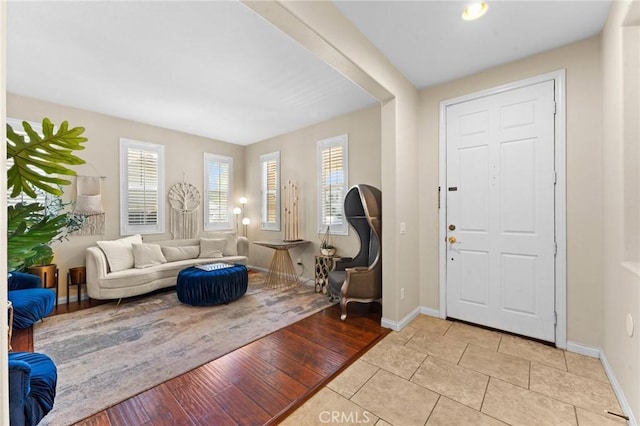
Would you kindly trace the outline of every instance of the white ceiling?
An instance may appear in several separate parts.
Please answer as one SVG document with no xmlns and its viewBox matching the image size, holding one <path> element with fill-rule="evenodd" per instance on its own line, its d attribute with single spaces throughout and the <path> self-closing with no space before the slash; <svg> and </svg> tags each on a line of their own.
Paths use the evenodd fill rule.
<svg viewBox="0 0 640 426">
<path fill-rule="evenodd" d="M 245 145 L 307 126 L 376 103 L 374 99 L 239 2 L 25 2 L 9 1 L 7 9 L 7 88 L 9 92 L 216 139 Z M 339 9 L 418 87 L 433 85 L 597 34 L 606 20 L 609 1 L 493 1 L 484 19 L 465 23 L 459 18 L 464 3 L 456 1 L 374 1 L 336 2 Z"/>
<path fill-rule="evenodd" d="M 489 8 L 485 16 L 475 21 L 462 21 L 461 14 L 470 1 L 339 1 L 335 4 L 385 56 L 418 88 L 422 88 L 476 73 L 485 69 L 522 58 L 599 34 L 603 28 L 610 6 L 610 1 L 585 0 L 581 1 L 514 1 L 487 1 Z"/>
</svg>

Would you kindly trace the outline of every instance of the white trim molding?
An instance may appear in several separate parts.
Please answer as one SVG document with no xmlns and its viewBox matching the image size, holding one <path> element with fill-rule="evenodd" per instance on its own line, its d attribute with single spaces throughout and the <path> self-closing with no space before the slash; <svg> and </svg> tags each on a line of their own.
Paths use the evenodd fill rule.
<svg viewBox="0 0 640 426">
<path fill-rule="evenodd" d="M 389 328 L 395 331 L 401 331 L 405 327 L 415 318 L 421 313 L 421 307 L 416 307 L 416 308 L 399 321 L 394 321 L 383 317 L 381 320 L 381 327 Z"/>
<path fill-rule="evenodd" d="M 624 414 L 629 417 L 628 424 L 632 426 L 637 426 L 638 424 L 636 419 L 631 408 L 627 399 L 605 355 L 604 352 L 600 351 L 600 360 L 602 364 L 606 374 L 609 379 L 611 385 Z"/>
<path fill-rule="evenodd" d="M 626 397 L 617 379 L 617 378 L 604 353 L 601 348 L 594 347 L 571 341 L 567 341 L 566 346 L 566 351 L 599 359 L 607 376 L 618 401 L 623 412 L 623 414 L 629 417 L 628 424 L 632 426 L 637 426 L 637 421 Z"/>
<path fill-rule="evenodd" d="M 522 87 L 528 86 L 551 80 L 555 83 L 556 116 L 555 121 L 555 168 L 557 175 L 557 180 L 555 196 L 555 222 L 557 251 L 555 267 L 555 310 L 557 317 L 557 322 L 555 332 L 555 345 L 564 350 L 567 346 L 566 338 L 567 320 L 566 297 L 567 286 L 566 273 L 566 92 L 566 70 L 562 69 L 556 71 L 513 82 L 500 86 L 440 102 L 439 133 L 439 185 L 441 189 L 446 187 L 446 111 L 447 107 L 459 103 L 504 92 Z M 439 318 L 446 318 L 447 314 L 446 291 L 446 230 L 447 206 L 446 191 L 440 190 L 439 229 L 439 253 L 440 301 Z"/>
</svg>

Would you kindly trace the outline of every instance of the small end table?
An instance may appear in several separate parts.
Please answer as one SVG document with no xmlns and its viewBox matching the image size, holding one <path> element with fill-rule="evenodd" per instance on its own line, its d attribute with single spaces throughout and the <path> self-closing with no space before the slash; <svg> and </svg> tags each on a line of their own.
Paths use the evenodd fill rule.
<svg viewBox="0 0 640 426">
<path fill-rule="evenodd" d="M 82 285 L 86 283 L 86 267 L 82 266 L 83 267 L 78 267 L 70 268 L 67 275 L 67 306 L 69 306 L 70 294 L 69 295 L 70 286 L 77 285 L 77 300 L 78 304 L 81 304 L 82 292 Z"/>
<path fill-rule="evenodd" d="M 326 295 L 329 295 L 328 286 L 328 272 L 333 270 L 335 259 L 339 259 L 339 256 L 333 256 L 315 255 L 315 292 L 321 292 Z"/>
</svg>

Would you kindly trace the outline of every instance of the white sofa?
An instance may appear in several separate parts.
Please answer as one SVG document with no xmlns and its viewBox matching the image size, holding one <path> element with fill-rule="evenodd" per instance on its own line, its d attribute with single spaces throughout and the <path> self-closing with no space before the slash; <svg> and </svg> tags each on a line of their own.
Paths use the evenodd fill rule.
<svg viewBox="0 0 640 426">
<path fill-rule="evenodd" d="M 248 258 L 248 241 L 246 237 L 237 237 L 233 234 L 217 235 L 227 239 L 223 255 L 219 257 L 217 252 L 215 257 L 201 257 L 200 254 L 207 256 L 211 253 L 199 253 L 199 248 L 202 240 L 204 245 L 209 243 L 201 239 L 154 241 L 146 242 L 140 246 L 158 245 L 165 256 L 165 263 L 137 265 L 124 269 L 119 265 L 120 270 L 111 270 L 118 260 L 113 258 L 113 254 L 103 249 L 99 241 L 97 246 L 87 248 L 86 257 L 86 281 L 88 296 L 94 299 L 117 299 L 144 294 L 159 289 L 176 285 L 177 277 L 179 271 L 188 267 L 200 264 L 219 262 L 247 264 Z M 172 259 L 172 257 L 186 257 L 184 256 L 174 256 L 170 254 L 188 247 L 192 249 L 198 245 L 197 256 L 179 260 Z M 207 239 L 211 238 L 215 239 L 216 235 L 210 235 Z M 117 240 L 122 242 L 128 238 Z M 110 260 L 106 253 L 110 255 Z"/>
</svg>

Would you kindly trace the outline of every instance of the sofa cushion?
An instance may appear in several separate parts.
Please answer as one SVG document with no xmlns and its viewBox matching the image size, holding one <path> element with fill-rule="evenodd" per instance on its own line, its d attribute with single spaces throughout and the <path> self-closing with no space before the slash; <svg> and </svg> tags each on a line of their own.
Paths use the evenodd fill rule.
<svg viewBox="0 0 640 426">
<path fill-rule="evenodd" d="M 156 244 L 147 244 L 143 243 L 141 244 L 133 243 L 132 247 L 134 258 L 134 266 L 139 269 L 146 268 L 154 265 L 166 263 L 168 261 L 163 254 L 160 246 Z"/>
<path fill-rule="evenodd" d="M 205 232 L 203 235 L 204 238 L 217 239 L 226 239 L 226 243 L 223 252 L 223 256 L 238 256 L 237 245 L 237 237 L 235 232 Z"/>
<path fill-rule="evenodd" d="M 137 234 L 135 235 L 111 241 L 98 241 L 97 244 L 104 252 L 111 272 L 115 272 L 135 267 L 134 266 L 134 259 L 132 247 L 132 244 L 136 243 L 138 244 L 142 243 L 142 239 L 141 235 Z"/>
<path fill-rule="evenodd" d="M 177 247 L 167 246 L 161 246 L 161 250 L 167 261 L 171 262 L 189 259 L 193 259 L 198 257 L 200 252 L 200 245 L 194 245 L 192 246 L 181 246 Z"/>
<path fill-rule="evenodd" d="M 226 238 L 215 238 L 211 239 L 207 238 L 201 238 L 200 249 L 200 258 L 219 258 L 223 257 L 223 251 L 225 247 L 227 242 Z"/>
</svg>

